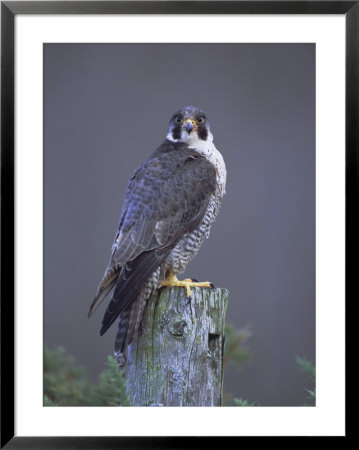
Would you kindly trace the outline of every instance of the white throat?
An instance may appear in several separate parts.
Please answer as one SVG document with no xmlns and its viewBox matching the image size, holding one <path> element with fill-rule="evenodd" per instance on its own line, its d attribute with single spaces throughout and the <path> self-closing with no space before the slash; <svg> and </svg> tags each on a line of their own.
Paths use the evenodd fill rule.
<svg viewBox="0 0 359 450">
<path fill-rule="evenodd" d="M 182 142 L 187 144 L 190 146 L 200 145 L 204 143 L 209 143 L 213 142 L 213 137 L 212 133 L 208 130 L 208 135 L 206 141 L 201 140 L 198 136 L 196 132 L 192 132 L 190 135 L 186 130 L 182 130 L 180 139 L 174 139 L 172 133 L 172 128 L 168 133 L 166 137 L 166 138 L 172 142 Z"/>
</svg>

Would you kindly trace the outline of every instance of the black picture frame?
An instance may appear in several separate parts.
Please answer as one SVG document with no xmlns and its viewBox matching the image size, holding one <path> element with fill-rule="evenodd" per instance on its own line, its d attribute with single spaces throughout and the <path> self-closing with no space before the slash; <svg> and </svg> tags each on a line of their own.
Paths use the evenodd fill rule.
<svg viewBox="0 0 359 450">
<path fill-rule="evenodd" d="M 357 231 L 359 223 L 356 212 L 358 203 L 359 105 L 359 1 L 107 1 L 2 1 L 1 6 L 1 190 L 2 195 L 1 210 L 1 402 L 1 448 L 12 449 L 25 449 L 126 448 L 195 448 L 207 445 L 216 445 L 216 440 L 227 438 L 199 437 L 150 437 L 18 437 L 14 436 L 14 243 L 14 58 L 14 17 L 19 14 L 192 14 L 338 14 L 345 15 L 346 23 L 346 305 L 350 296 L 354 296 L 356 281 L 355 254 L 358 247 Z"/>
</svg>

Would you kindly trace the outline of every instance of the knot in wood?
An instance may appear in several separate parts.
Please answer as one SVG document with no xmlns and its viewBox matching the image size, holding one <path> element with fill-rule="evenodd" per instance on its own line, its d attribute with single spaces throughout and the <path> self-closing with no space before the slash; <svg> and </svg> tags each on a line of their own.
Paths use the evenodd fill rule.
<svg viewBox="0 0 359 450">
<path fill-rule="evenodd" d="M 187 334 L 188 330 L 187 322 L 184 320 L 183 316 L 177 316 L 172 319 L 168 325 L 168 330 L 170 334 L 177 337 L 184 336 Z"/>
</svg>

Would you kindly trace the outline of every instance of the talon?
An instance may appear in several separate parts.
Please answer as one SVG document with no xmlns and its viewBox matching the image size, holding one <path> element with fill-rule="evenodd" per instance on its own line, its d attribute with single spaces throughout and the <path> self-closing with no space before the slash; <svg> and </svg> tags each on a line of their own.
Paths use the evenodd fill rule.
<svg viewBox="0 0 359 450">
<path fill-rule="evenodd" d="M 208 287 L 213 289 L 214 287 L 213 283 L 207 282 L 198 282 L 197 280 L 191 279 L 188 278 L 181 281 L 177 279 L 177 278 L 173 272 L 170 268 L 168 274 L 166 278 L 162 283 L 162 286 L 175 287 L 184 287 L 186 290 L 186 294 L 187 298 L 191 298 L 192 294 L 191 291 L 191 287 Z"/>
</svg>

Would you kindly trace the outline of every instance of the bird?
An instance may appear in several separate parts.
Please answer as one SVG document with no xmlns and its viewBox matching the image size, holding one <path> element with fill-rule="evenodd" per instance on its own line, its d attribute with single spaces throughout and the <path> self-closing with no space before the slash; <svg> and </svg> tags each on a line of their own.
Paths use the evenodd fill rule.
<svg viewBox="0 0 359 450">
<path fill-rule="evenodd" d="M 223 156 L 215 147 L 209 121 L 203 110 L 193 106 L 185 106 L 174 113 L 170 119 L 165 140 L 131 175 L 125 196 L 111 252 L 111 257 L 87 316 L 91 317 L 99 305 L 112 291 L 112 295 L 104 315 L 100 332 L 101 337 L 118 318 L 118 327 L 115 342 L 115 355 L 119 362 L 125 363 L 127 350 L 135 333 L 139 328 L 147 300 L 160 288 L 166 286 L 177 286 L 185 288 L 187 298 L 191 299 L 191 287 L 214 288 L 211 282 L 199 282 L 193 279 L 178 280 L 177 276 L 183 272 L 188 264 L 197 253 L 205 239 L 209 236 L 211 226 L 217 216 L 225 190 L 227 173 Z"/>
</svg>

